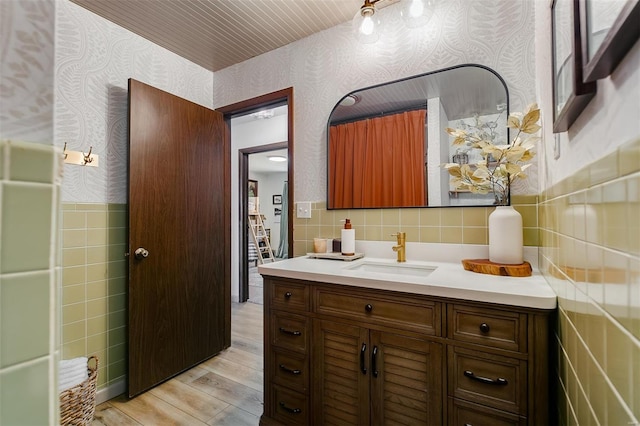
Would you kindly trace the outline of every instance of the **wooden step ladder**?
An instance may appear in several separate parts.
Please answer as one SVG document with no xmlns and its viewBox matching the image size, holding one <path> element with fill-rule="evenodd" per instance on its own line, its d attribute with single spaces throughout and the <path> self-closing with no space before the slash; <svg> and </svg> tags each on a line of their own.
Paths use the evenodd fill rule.
<svg viewBox="0 0 640 426">
<path fill-rule="evenodd" d="M 264 264 L 266 260 L 270 260 L 271 262 L 275 262 L 275 258 L 270 244 L 269 237 L 264 226 L 263 218 L 262 214 L 258 213 L 250 214 L 249 215 L 249 224 L 251 235 L 257 251 L 258 251 L 258 259 L 261 264 Z"/>
</svg>

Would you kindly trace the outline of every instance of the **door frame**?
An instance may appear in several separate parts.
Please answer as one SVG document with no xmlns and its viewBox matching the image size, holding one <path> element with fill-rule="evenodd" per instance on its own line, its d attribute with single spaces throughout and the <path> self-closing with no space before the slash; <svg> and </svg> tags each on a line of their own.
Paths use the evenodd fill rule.
<svg viewBox="0 0 640 426">
<path fill-rule="evenodd" d="M 288 236 L 287 240 L 288 248 L 288 257 L 293 257 L 293 232 L 294 194 L 294 135 L 293 131 L 294 113 L 293 87 L 287 88 L 215 109 L 223 114 L 225 125 L 225 140 L 231 148 L 231 130 L 230 121 L 233 116 L 241 115 L 251 111 L 279 104 L 287 104 L 287 141 L 283 142 L 239 150 L 239 221 L 239 260 L 241 267 L 239 273 L 240 290 L 239 295 L 240 302 L 246 302 L 248 298 L 248 234 L 247 230 L 248 224 L 247 208 L 248 194 L 247 184 L 248 174 L 248 154 L 287 147 L 288 159 L 288 169 L 287 173 L 288 187 L 288 206 L 287 210 L 288 216 Z"/>
</svg>

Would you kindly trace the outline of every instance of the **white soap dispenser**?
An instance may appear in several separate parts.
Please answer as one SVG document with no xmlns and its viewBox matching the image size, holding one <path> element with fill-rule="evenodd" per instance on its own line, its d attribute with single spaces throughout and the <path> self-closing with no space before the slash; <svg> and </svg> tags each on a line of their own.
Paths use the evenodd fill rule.
<svg viewBox="0 0 640 426">
<path fill-rule="evenodd" d="M 342 255 L 349 256 L 355 255 L 355 229 L 353 229 L 351 224 L 350 219 L 346 218 L 345 221 L 344 227 L 341 231 L 341 251 Z"/>
</svg>

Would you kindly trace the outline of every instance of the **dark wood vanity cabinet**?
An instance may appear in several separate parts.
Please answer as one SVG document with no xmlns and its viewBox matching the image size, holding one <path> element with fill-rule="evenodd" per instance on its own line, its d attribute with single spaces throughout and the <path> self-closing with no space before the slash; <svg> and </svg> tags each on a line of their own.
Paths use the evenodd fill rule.
<svg viewBox="0 0 640 426">
<path fill-rule="evenodd" d="M 520 425 L 549 423 L 548 338 L 549 317 L 552 311 L 510 307 L 337 285 L 325 284 L 265 276 L 265 410 L 260 424 L 327 425 L 331 424 L 376 425 L 390 424 L 443 425 Z"/>
<path fill-rule="evenodd" d="M 443 344 L 432 340 L 431 336 L 439 335 L 441 327 L 441 303 L 420 300 L 400 295 L 387 294 L 382 296 L 378 292 L 363 290 L 357 291 L 315 284 L 313 288 L 312 310 L 314 317 L 312 360 L 314 369 L 313 414 L 319 424 L 400 424 L 425 423 L 423 419 L 430 419 L 432 424 L 442 424 L 443 389 L 441 376 L 431 372 L 443 370 Z"/>
</svg>

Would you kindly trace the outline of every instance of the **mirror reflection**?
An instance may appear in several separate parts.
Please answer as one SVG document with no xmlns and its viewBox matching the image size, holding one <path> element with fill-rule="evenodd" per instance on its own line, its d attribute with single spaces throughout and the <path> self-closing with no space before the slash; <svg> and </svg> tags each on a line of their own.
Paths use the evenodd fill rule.
<svg viewBox="0 0 640 426">
<path fill-rule="evenodd" d="M 491 206 L 495 200 L 493 194 L 473 194 L 456 191 L 451 187 L 449 173 L 440 166 L 448 162 L 475 163 L 480 159 L 480 153 L 466 147 L 452 148 L 453 138 L 446 131 L 447 127 L 460 129 L 478 125 L 491 127 L 493 137 L 507 141 L 508 94 L 506 84 L 495 71 L 480 65 L 461 65 L 355 91 L 344 96 L 331 113 L 328 124 L 328 169 L 327 208 L 332 209 L 466 206 Z"/>
</svg>

